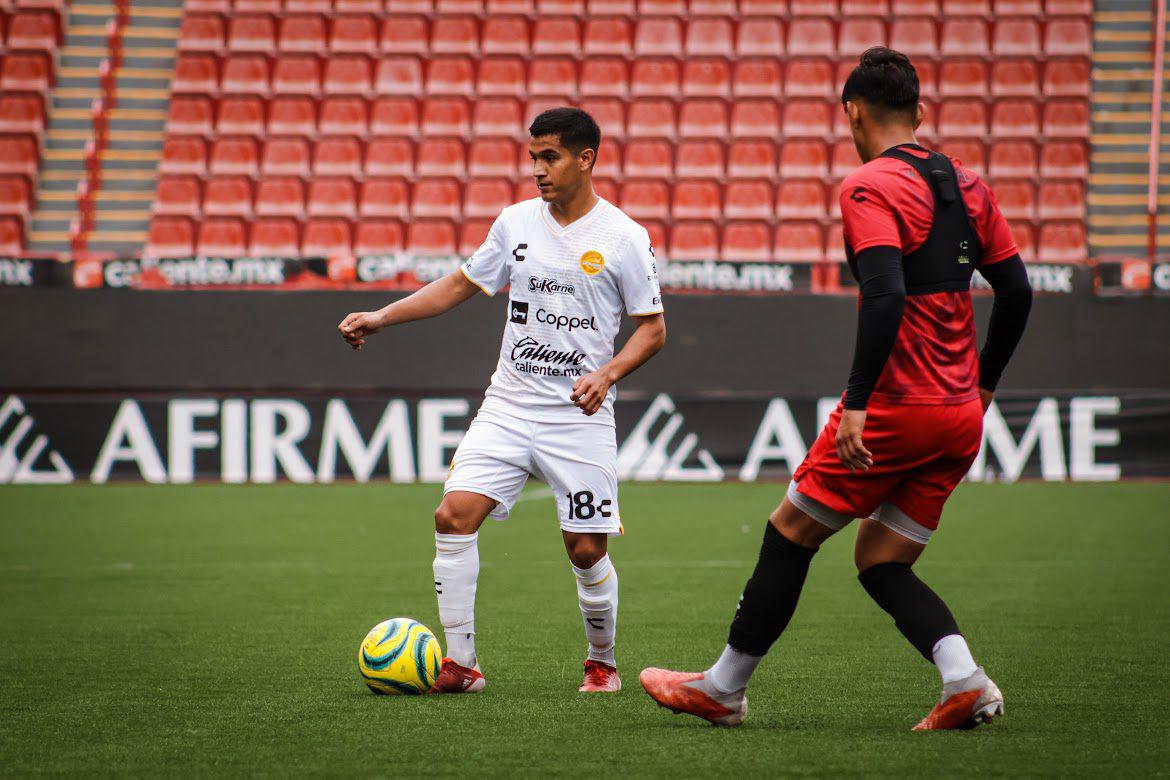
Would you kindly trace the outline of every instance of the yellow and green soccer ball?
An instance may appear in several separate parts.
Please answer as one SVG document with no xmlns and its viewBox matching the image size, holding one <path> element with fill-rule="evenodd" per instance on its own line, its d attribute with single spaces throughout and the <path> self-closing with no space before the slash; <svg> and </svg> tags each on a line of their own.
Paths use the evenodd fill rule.
<svg viewBox="0 0 1170 780">
<path fill-rule="evenodd" d="M 442 656 L 439 643 L 427 627 L 412 619 L 399 617 L 384 621 L 375 626 L 362 641 L 358 653 L 359 672 L 366 684 L 374 693 L 416 695 L 427 692 L 439 674 Z"/>
</svg>

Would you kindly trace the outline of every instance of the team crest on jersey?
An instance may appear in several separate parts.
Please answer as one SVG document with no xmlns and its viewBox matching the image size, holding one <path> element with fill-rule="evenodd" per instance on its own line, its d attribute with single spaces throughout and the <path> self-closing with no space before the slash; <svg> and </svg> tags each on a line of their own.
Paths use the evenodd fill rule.
<svg viewBox="0 0 1170 780">
<path fill-rule="evenodd" d="M 590 250 L 582 255 L 579 262 L 581 269 L 589 276 L 595 276 L 603 271 L 605 263 L 603 256 L 598 251 Z"/>
</svg>

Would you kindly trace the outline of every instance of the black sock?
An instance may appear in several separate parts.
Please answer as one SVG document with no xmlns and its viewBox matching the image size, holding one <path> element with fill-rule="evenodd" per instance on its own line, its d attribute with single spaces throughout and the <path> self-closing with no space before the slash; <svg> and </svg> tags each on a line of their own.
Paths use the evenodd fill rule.
<svg viewBox="0 0 1170 780">
<path fill-rule="evenodd" d="M 858 575 L 859 581 L 873 600 L 893 618 L 898 629 L 915 648 L 929 661 L 933 663 L 932 652 L 936 643 L 945 636 L 960 633 L 956 622 L 948 607 L 938 595 L 915 575 L 909 564 L 892 562 L 873 565 Z"/>
<path fill-rule="evenodd" d="M 791 542 L 768 521 L 757 565 L 745 588 L 729 633 L 728 644 L 735 649 L 753 656 L 764 656 L 786 627 L 795 610 L 815 550 Z"/>
</svg>

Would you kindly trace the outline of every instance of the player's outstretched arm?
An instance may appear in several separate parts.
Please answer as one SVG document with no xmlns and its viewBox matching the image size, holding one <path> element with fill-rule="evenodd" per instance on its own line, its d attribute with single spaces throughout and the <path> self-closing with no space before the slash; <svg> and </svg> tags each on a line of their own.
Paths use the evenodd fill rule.
<svg viewBox="0 0 1170 780">
<path fill-rule="evenodd" d="M 650 359 L 663 347 L 666 337 L 665 319 L 661 312 L 637 317 L 637 327 L 620 351 L 608 362 L 595 371 L 577 380 L 572 389 L 570 399 L 588 416 L 595 414 L 601 407 L 610 388 Z"/>
<path fill-rule="evenodd" d="M 1032 290 L 1023 261 L 1017 253 L 1006 259 L 978 269 L 994 290 L 994 300 L 986 338 L 979 360 L 979 388 L 984 410 L 989 406 L 1002 373 L 1013 354 L 1024 332 L 1032 304 Z"/>
<path fill-rule="evenodd" d="M 457 270 L 423 287 L 416 292 L 377 311 L 349 313 L 338 326 L 340 334 L 353 349 L 360 350 L 363 346 L 366 337 L 390 326 L 432 317 L 445 313 L 475 295 L 480 289 L 465 276 L 462 270 Z"/>
</svg>

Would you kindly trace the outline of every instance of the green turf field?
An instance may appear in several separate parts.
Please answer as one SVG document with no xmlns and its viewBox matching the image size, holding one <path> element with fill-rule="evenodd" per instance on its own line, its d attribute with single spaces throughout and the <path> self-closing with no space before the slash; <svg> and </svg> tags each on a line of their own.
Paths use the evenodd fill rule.
<svg viewBox="0 0 1170 780">
<path fill-rule="evenodd" d="M 739 592 L 754 563 L 764 519 L 782 492 L 782 485 L 626 485 L 621 500 L 627 535 L 611 547 L 622 582 L 618 658 L 626 688 L 617 696 L 578 695 L 584 644 L 573 579 L 554 523 L 551 498 L 533 491 L 506 523 L 484 528 L 477 622 L 487 692 L 465 697 L 379 697 L 368 692 L 355 673 L 356 645 L 372 625 L 388 616 L 409 615 L 439 629 L 430 573 L 437 486 L 93 487 L 0 488 L 0 774 L 339 774 L 371 776 L 527 776 L 996 775 L 1144 775 L 1165 773 L 1170 765 L 1170 677 L 1166 663 L 1170 632 L 1170 484 L 962 486 L 918 570 L 951 604 L 977 655 L 1006 693 L 1007 718 L 974 732 L 911 734 L 908 729 L 931 707 L 939 689 L 935 671 L 910 648 L 855 581 L 848 532 L 827 544 L 815 562 L 798 614 L 752 683 L 750 720 L 739 730 L 720 729 L 658 709 L 637 685 L 637 670 L 649 664 L 701 670 L 720 651 Z"/>
</svg>

